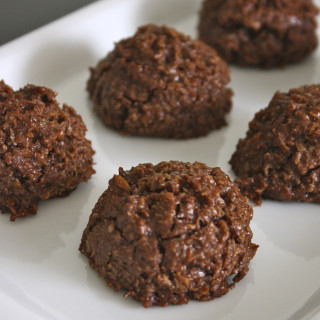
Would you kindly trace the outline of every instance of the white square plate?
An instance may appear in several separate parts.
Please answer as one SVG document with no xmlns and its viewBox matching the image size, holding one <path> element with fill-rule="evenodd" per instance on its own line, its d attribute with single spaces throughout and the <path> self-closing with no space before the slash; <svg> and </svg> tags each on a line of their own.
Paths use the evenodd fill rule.
<svg viewBox="0 0 320 320">
<path fill-rule="evenodd" d="M 232 81 L 230 85 L 234 91 L 233 108 L 228 119 L 229 125 L 202 138 L 183 141 L 130 137 L 123 136 L 103 126 L 93 112 L 85 88 L 89 74 L 88 67 L 93 66 L 112 48 L 115 41 L 133 35 L 138 26 L 150 22 L 169 25 L 195 37 L 201 0 L 109 0 L 98 2 L 12 42 L 0 48 L 0 77 L 16 90 L 28 83 L 47 86 L 58 92 L 58 100 L 73 106 L 82 116 L 88 128 L 87 137 L 91 140 L 96 151 L 95 159 L 97 172 L 89 182 L 80 186 L 67 198 L 41 202 L 36 216 L 9 222 L 9 215 L 0 215 L 0 301 L 1 319 L 74 319 L 143 320 L 204 319 L 227 320 L 238 319 L 281 320 L 320 319 L 320 206 L 314 204 L 286 203 L 264 201 L 261 207 L 256 207 L 252 226 L 255 241 L 260 247 L 250 266 L 250 270 L 246 277 L 227 295 L 209 302 L 191 302 L 187 305 L 177 306 L 144 308 L 137 302 L 122 297 L 123 292 L 115 292 L 106 285 L 89 266 L 86 259 L 78 251 L 81 236 L 93 207 L 99 196 L 107 187 L 108 181 L 121 165 L 125 170 L 141 162 L 157 163 L 163 160 L 201 161 L 210 166 L 219 166 L 234 178 L 228 162 L 239 138 L 244 136 L 248 123 L 256 112 L 267 105 L 276 90 L 284 91 L 308 83 L 320 83 L 320 49 L 300 64 L 277 70 L 265 71 L 232 67 Z"/>
</svg>

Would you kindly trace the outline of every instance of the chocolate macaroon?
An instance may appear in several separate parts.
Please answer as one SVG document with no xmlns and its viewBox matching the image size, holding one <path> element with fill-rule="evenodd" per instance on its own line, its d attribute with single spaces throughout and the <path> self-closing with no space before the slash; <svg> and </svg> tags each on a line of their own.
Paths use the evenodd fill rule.
<svg viewBox="0 0 320 320">
<path fill-rule="evenodd" d="M 0 210 L 4 213 L 10 213 L 12 222 L 18 217 L 36 215 L 38 203 L 41 200 L 68 195 L 73 190 L 77 187 L 79 183 L 87 181 L 94 172 L 92 157 L 94 153 L 91 147 L 91 143 L 85 138 L 86 127 L 81 118 L 72 107 L 64 104 L 61 109 L 55 98 L 56 93 L 48 88 L 31 85 L 26 86 L 16 92 L 0 80 Z"/>
<path fill-rule="evenodd" d="M 255 254 L 258 246 L 252 243 L 252 232 L 249 225 L 253 215 L 253 211 L 246 197 L 241 194 L 238 188 L 221 169 L 209 167 L 199 162 L 189 163 L 170 161 L 157 164 L 141 164 L 126 171 L 120 168 L 119 174 L 110 179 L 108 188 L 101 196 L 92 212 L 88 224 L 83 233 L 80 250 L 89 260 L 91 267 L 115 290 L 125 290 L 125 296 L 140 301 L 145 308 L 153 305 L 164 306 L 168 304 L 185 304 L 190 299 L 205 301 L 224 295 L 240 280 L 247 274 L 249 262 Z"/>
<path fill-rule="evenodd" d="M 199 38 L 216 49 L 221 57 L 228 62 L 244 66 L 257 66 L 267 68 L 277 67 L 301 61 L 314 51 L 318 43 L 316 32 L 317 25 L 316 18 L 318 10 L 311 0 L 204 0 L 200 16 Z"/>
<path fill-rule="evenodd" d="M 234 171 L 238 177 L 236 181 L 242 192 L 260 205 L 262 198 L 284 201 L 320 202 L 320 84 L 317 85 L 307 85 L 296 89 L 292 89 L 287 93 L 276 92 L 268 107 L 258 112 L 249 124 L 249 129 L 244 139 L 240 139 L 230 162 Z"/>
<path fill-rule="evenodd" d="M 87 87 L 97 115 L 106 125 L 116 130 L 129 135 L 152 136 L 181 139 L 202 136 L 207 134 L 212 130 L 220 128 L 226 124 L 225 116 L 230 111 L 232 91 L 225 87 L 229 80 L 229 69 L 225 62 L 220 59 L 215 50 L 203 43 L 192 39 L 170 28 L 163 26 L 147 25 L 139 28 L 134 36 L 117 43 L 114 49 L 91 70 L 91 74 Z"/>
</svg>

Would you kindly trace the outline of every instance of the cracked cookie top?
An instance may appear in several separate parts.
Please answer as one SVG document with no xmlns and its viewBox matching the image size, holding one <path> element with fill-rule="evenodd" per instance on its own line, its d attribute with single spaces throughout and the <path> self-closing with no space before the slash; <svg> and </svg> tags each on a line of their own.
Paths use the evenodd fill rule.
<svg viewBox="0 0 320 320">
<path fill-rule="evenodd" d="M 308 85 L 293 89 L 286 93 L 279 92 L 275 93 L 268 107 L 258 112 L 249 124 L 249 129 L 244 139 L 240 139 L 230 162 L 234 171 L 238 177 L 236 181 L 242 192 L 257 203 L 261 203 L 261 198 L 265 198 L 286 201 L 320 202 L 320 150 L 319 146 L 320 140 L 320 84 L 315 85 Z"/>
<path fill-rule="evenodd" d="M 282 67 L 287 64 L 300 62 L 314 51 L 318 43 L 316 30 L 317 26 L 316 18 L 318 11 L 312 0 L 204 0 L 200 14 L 199 31 L 200 39 L 215 48 L 223 59 L 228 62 L 245 66 L 256 66 L 265 68 Z"/>
<path fill-rule="evenodd" d="M 115 48 L 92 69 L 87 88 L 97 114 L 106 125 L 125 134 L 162 137 L 183 139 L 205 135 L 214 129 L 218 129 L 226 124 L 225 115 L 230 111 L 232 91 L 224 87 L 229 81 L 229 70 L 227 65 L 217 54 L 215 50 L 200 41 L 192 40 L 190 37 L 164 26 L 147 25 L 139 28 L 133 37 L 128 38 L 116 43 Z"/>
<path fill-rule="evenodd" d="M 94 208 L 88 224 L 83 234 L 80 251 L 89 258 L 90 265 L 105 279 L 107 284 L 117 290 L 121 289 L 126 291 L 126 295 L 142 302 L 144 306 L 188 303 L 188 299 L 209 300 L 227 293 L 229 289 L 247 273 L 249 263 L 258 248 L 251 242 L 252 234 L 249 225 L 253 212 L 246 197 L 242 195 L 236 185 L 218 168 L 211 168 L 199 162 L 189 163 L 170 161 L 157 164 L 141 164 L 127 171 L 120 168 L 119 173 L 110 180 L 108 189 L 102 195 Z"/>
<path fill-rule="evenodd" d="M 11 220 L 14 221 L 16 217 L 32 215 L 36 214 L 39 200 L 67 195 L 81 182 L 87 181 L 94 172 L 92 167 L 93 163 L 92 157 L 94 153 L 91 147 L 91 143 L 85 137 L 86 128 L 81 118 L 72 107 L 65 105 L 61 109 L 55 98 L 56 93 L 50 89 L 32 85 L 28 85 L 18 91 L 14 91 L 2 81 L 0 81 L 0 207 L 3 212 L 11 213 Z"/>
</svg>

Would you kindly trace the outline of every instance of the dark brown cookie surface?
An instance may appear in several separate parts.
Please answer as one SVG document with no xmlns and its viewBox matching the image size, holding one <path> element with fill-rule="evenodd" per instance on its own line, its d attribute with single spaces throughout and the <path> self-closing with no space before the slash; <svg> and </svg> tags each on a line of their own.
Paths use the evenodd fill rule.
<svg viewBox="0 0 320 320">
<path fill-rule="evenodd" d="M 92 157 L 94 153 L 91 147 L 91 143 L 85 138 L 86 127 L 81 118 L 71 106 L 63 105 L 62 110 L 55 99 L 56 93 L 47 88 L 28 85 L 15 92 L 1 80 L 0 85 L 0 207 L 3 213 L 7 212 L 11 214 L 12 221 L 21 216 L 27 216 L 36 214 L 39 200 L 67 195 L 81 182 L 87 181 L 94 172 L 92 167 L 93 161 Z"/>
<path fill-rule="evenodd" d="M 276 92 L 268 107 L 258 112 L 250 123 L 246 137 L 238 142 L 237 148 L 230 161 L 233 169 L 238 177 L 236 181 L 243 193 L 258 203 L 264 198 L 286 201 L 320 202 L 320 85 L 310 85 L 291 90 L 287 93 Z"/>
<path fill-rule="evenodd" d="M 317 47 L 316 24 L 316 16 L 318 11 L 311 0 L 205 0 L 201 11 L 199 29 L 199 38 L 216 49 L 222 58 L 229 62 L 245 66 L 259 66 L 267 68 L 282 66 L 291 63 L 295 63 L 301 61 L 313 51 Z"/>
<path fill-rule="evenodd" d="M 91 69 L 91 76 L 88 82 L 88 90 L 97 114 L 106 125 L 123 133 L 134 135 L 153 136 L 182 139 L 200 136 L 208 134 L 211 130 L 220 128 L 226 124 L 225 115 L 230 111 L 232 91 L 224 87 L 229 81 L 229 71 L 227 65 L 220 59 L 215 50 L 199 41 L 193 41 L 188 37 L 170 28 L 147 25 L 139 28 L 135 35 L 116 44 L 115 49 L 99 62 L 97 66 Z"/>
<path fill-rule="evenodd" d="M 108 286 L 117 290 L 121 289 L 126 291 L 126 295 L 142 302 L 144 307 L 155 305 L 180 304 L 187 303 L 189 299 L 210 300 L 225 294 L 240 280 L 247 274 L 249 262 L 255 254 L 258 246 L 251 242 L 252 234 L 249 224 L 253 213 L 252 208 L 236 186 L 219 168 L 211 168 L 201 163 L 187 163 L 172 161 L 162 162 L 157 165 L 141 164 L 126 172 L 120 167 L 119 174 L 110 179 L 108 189 L 103 193 L 93 210 L 81 241 L 80 250 L 89 260 L 90 264 L 106 282 Z"/>
</svg>

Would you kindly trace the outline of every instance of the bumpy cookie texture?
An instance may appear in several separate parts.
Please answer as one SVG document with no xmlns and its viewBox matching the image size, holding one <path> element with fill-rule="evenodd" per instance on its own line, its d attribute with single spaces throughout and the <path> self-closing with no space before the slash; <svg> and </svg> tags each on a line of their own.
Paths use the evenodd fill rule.
<svg viewBox="0 0 320 320">
<path fill-rule="evenodd" d="M 68 195 L 81 182 L 87 181 L 94 172 L 92 167 L 93 161 L 92 157 L 94 152 L 89 141 L 85 139 L 86 128 L 80 116 L 76 114 L 73 108 L 66 105 L 61 109 L 55 99 L 56 93 L 47 88 L 29 85 L 15 92 L 1 80 L 0 85 L 0 208 L 3 213 L 10 213 L 12 222 L 18 217 L 33 215 L 36 214 L 39 200 Z"/>
<path fill-rule="evenodd" d="M 139 28 L 135 35 L 116 44 L 115 48 L 91 70 L 91 76 L 88 82 L 88 90 L 97 114 L 106 125 L 125 134 L 183 139 L 200 136 L 208 134 L 211 130 L 220 128 L 226 124 L 225 115 L 230 111 L 232 91 L 224 87 L 229 81 L 229 69 L 225 62 L 220 59 L 215 50 L 201 42 L 192 40 L 188 37 L 170 28 L 147 25 Z"/>
<path fill-rule="evenodd" d="M 230 161 L 233 169 L 238 177 L 236 181 L 242 192 L 257 203 L 261 204 L 261 198 L 265 198 L 286 201 L 299 201 L 320 203 L 320 85 L 310 85 L 291 90 L 287 93 L 276 92 L 268 107 L 258 112 L 250 123 L 246 137 L 238 142 L 237 148 Z"/>
<path fill-rule="evenodd" d="M 311 0 L 205 0 L 200 14 L 199 35 L 200 39 L 217 49 L 220 56 L 228 62 L 238 64 L 244 66 L 258 66 L 266 68 L 277 67 L 292 63 L 299 62 L 309 55 L 317 46 L 316 25 L 316 17 L 318 10 Z"/>
<path fill-rule="evenodd" d="M 249 225 L 253 212 L 247 198 L 241 194 L 236 185 L 218 168 L 211 168 L 201 163 L 187 163 L 171 161 L 157 164 L 141 164 L 126 172 L 120 167 L 119 174 L 110 179 L 108 189 L 103 193 L 93 210 L 81 241 L 80 250 L 89 260 L 90 265 L 106 280 L 107 285 L 117 290 L 121 289 L 126 291 L 125 295 L 141 301 L 145 308 L 154 305 L 165 306 L 169 304 L 185 304 L 189 299 L 210 300 L 225 294 L 240 280 L 247 274 L 249 262 L 255 254 L 258 246 L 251 242 L 252 233 Z"/>
</svg>

